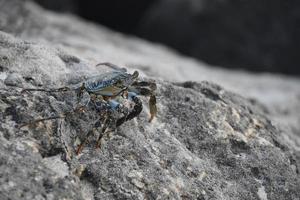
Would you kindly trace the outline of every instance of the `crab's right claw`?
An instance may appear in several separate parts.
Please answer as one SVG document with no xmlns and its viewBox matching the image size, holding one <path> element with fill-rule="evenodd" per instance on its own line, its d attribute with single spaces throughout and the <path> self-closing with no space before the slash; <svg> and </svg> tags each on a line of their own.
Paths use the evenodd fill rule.
<svg viewBox="0 0 300 200">
<path fill-rule="evenodd" d="M 153 120 L 157 113 L 156 98 L 153 94 L 152 96 L 151 94 L 149 102 L 150 113 L 150 117 L 149 122 L 151 122 Z"/>
</svg>

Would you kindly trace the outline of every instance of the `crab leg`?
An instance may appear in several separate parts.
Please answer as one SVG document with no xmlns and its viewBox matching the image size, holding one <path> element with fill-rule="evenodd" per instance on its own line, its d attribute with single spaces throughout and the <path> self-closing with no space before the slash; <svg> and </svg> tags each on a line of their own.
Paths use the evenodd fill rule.
<svg viewBox="0 0 300 200">
<path fill-rule="evenodd" d="M 149 100 L 150 116 L 149 122 L 151 122 L 153 120 L 157 113 L 156 98 L 154 95 L 151 95 Z"/>
<path fill-rule="evenodd" d="M 104 122 L 101 132 L 98 137 L 97 141 L 96 142 L 96 148 L 100 148 L 101 146 L 101 139 L 103 138 L 104 134 L 107 129 L 108 128 L 110 119 L 108 118 L 111 116 L 107 116 L 107 117 Z"/>
<path fill-rule="evenodd" d="M 128 114 L 128 109 L 124 106 L 115 100 L 113 99 L 108 99 L 107 102 L 110 106 L 110 108 L 114 111 L 116 111 L 123 114 L 124 116 L 116 122 L 111 115 L 111 114 L 112 113 L 108 112 L 106 117 L 104 120 L 101 132 L 100 133 L 96 143 L 96 148 L 100 148 L 101 146 L 101 140 L 104 136 L 106 132 L 107 128 L 113 124 L 114 126 L 114 128 L 119 126 L 126 121 Z"/>
<path fill-rule="evenodd" d="M 150 116 L 149 122 L 151 122 L 153 120 L 157 113 L 156 98 L 154 94 L 154 90 L 155 91 L 157 87 L 155 83 L 151 82 L 148 82 L 142 81 L 140 82 L 134 82 L 130 88 L 128 89 L 129 91 L 134 92 L 139 95 L 146 96 L 150 96 L 149 102 Z M 145 88 L 148 87 L 150 88 Z"/>
<path fill-rule="evenodd" d="M 114 110 L 118 112 L 123 114 L 124 116 L 117 120 L 116 125 L 116 127 L 120 126 L 122 124 L 126 121 L 132 119 L 131 117 L 132 113 L 131 111 L 129 114 L 128 108 L 121 104 L 115 100 L 111 100 L 113 99 L 109 100 L 108 101 L 108 102 L 110 105 L 113 111 Z M 134 117 L 136 116 L 135 114 Z"/>
<path fill-rule="evenodd" d="M 66 117 L 67 115 L 78 112 L 82 112 L 84 110 L 84 106 L 81 106 L 71 111 L 65 112 L 66 113 L 61 113 L 61 114 L 50 117 L 48 117 L 44 118 L 31 121 L 32 122 L 25 123 L 19 126 L 19 128 L 21 128 L 25 126 L 32 125 L 37 123 L 51 120 L 56 119 L 61 119 Z"/>
<path fill-rule="evenodd" d="M 108 127 L 113 124 L 114 126 L 114 128 L 118 126 L 119 126 L 114 119 L 111 114 L 111 112 L 108 112 L 103 124 L 102 129 L 97 140 L 96 144 L 96 148 L 100 148 L 101 146 L 101 140 L 104 136 Z M 114 111 L 116 111 L 123 114 L 125 116 L 122 118 L 126 118 L 128 115 L 128 109 L 124 106 L 115 100 L 111 99 L 108 99 L 107 102 L 110 106 L 110 108 Z"/>
<path fill-rule="evenodd" d="M 80 154 L 83 149 L 84 145 L 88 142 L 89 137 L 94 134 L 95 130 L 95 128 L 91 129 L 93 130 L 90 130 L 83 141 L 84 142 L 81 142 L 76 151 L 76 155 Z"/>
<path fill-rule="evenodd" d="M 135 105 L 134 106 L 131 112 L 127 113 L 129 114 L 125 116 L 117 120 L 117 121 L 116 125 L 119 126 L 121 125 L 126 121 L 130 120 L 134 118 L 138 115 L 139 115 L 142 110 L 143 107 L 142 104 L 141 100 L 138 98 L 136 93 L 132 92 L 128 92 L 128 99 L 133 102 L 134 102 Z"/>
<path fill-rule="evenodd" d="M 105 134 L 108 127 L 112 125 L 115 127 L 119 126 L 126 121 L 128 114 L 128 109 L 124 106 L 115 100 L 110 98 L 103 98 L 106 99 L 102 102 L 104 106 L 98 105 L 97 104 L 94 99 L 91 100 L 94 104 L 99 113 L 106 113 L 106 115 L 104 118 L 104 120 L 101 131 L 97 140 L 96 144 L 96 148 L 100 148 L 101 144 L 101 140 Z M 91 135 L 96 131 L 97 127 L 99 127 L 102 125 L 97 125 L 101 120 L 99 122 L 94 125 L 93 129 L 90 131 L 82 142 L 78 147 L 76 151 L 77 155 L 81 153 L 81 152 L 88 140 Z M 113 118 L 109 109 L 113 110 L 111 111 L 116 111 L 123 114 L 124 116 L 116 122 Z"/>
<path fill-rule="evenodd" d="M 95 95 L 92 99 L 91 97 L 91 101 L 94 105 L 96 110 L 99 112 L 100 116 L 99 120 L 95 123 L 93 127 L 88 133 L 84 139 L 79 145 L 77 148 L 76 153 L 76 155 L 80 154 L 91 135 L 94 135 L 97 128 L 102 126 L 102 128 L 101 132 L 99 136 L 100 140 L 107 127 L 106 123 L 107 121 L 107 116 L 105 119 L 103 125 L 101 125 L 101 121 L 102 121 L 104 117 L 103 117 L 102 113 L 107 113 L 104 115 L 109 115 L 108 108 L 110 107 L 108 103 L 105 101 L 97 102 L 96 99 Z M 96 147 L 98 147 L 98 141 L 97 139 L 97 143 Z M 99 103 L 101 104 L 98 104 Z"/>
<path fill-rule="evenodd" d="M 137 81 L 133 83 L 132 86 L 135 87 L 139 88 L 142 87 L 149 87 L 151 91 L 155 91 L 157 88 L 157 87 L 156 83 L 152 82 L 141 81 Z"/>
<path fill-rule="evenodd" d="M 157 113 L 156 98 L 156 96 L 152 93 L 154 92 L 146 88 L 130 88 L 129 91 L 134 91 L 139 95 L 146 96 L 150 96 L 149 101 L 150 117 L 149 122 L 151 122 L 153 120 Z"/>
<path fill-rule="evenodd" d="M 25 126 L 36 124 L 36 123 L 55 119 L 60 119 L 65 118 L 68 113 L 63 113 L 65 114 L 61 114 L 56 116 L 45 118 L 39 119 L 26 123 L 23 124 L 18 127 L 21 128 Z"/>
<path fill-rule="evenodd" d="M 36 91 L 51 92 L 63 92 L 72 90 L 68 87 L 63 87 L 59 88 L 51 89 L 35 88 L 26 88 L 21 91 L 21 93 L 23 93 L 29 91 Z"/>
</svg>

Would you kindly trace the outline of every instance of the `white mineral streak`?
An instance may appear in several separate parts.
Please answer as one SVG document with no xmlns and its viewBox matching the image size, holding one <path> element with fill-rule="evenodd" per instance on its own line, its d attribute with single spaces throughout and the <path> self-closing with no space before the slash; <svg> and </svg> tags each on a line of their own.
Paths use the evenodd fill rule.
<svg viewBox="0 0 300 200">
<path fill-rule="evenodd" d="M 262 184 L 262 186 L 258 188 L 258 192 L 257 193 L 260 199 L 261 200 L 268 200 L 267 195 L 266 191 L 265 193 L 265 188 Z"/>
</svg>

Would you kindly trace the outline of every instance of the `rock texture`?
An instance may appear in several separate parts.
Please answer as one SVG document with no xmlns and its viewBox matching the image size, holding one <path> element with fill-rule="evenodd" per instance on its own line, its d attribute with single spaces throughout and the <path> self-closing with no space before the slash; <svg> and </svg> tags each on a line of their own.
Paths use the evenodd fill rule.
<svg viewBox="0 0 300 200">
<path fill-rule="evenodd" d="M 182 57 L 161 46 L 153 45 L 134 38 L 130 38 L 69 16 L 53 14 L 43 10 L 31 3 L 13 0 L 0 2 L 0 29 L 5 32 L 0 32 L 0 138 L 1 142 L 0 161 L 0 199 L 248 199 L 300 199 L 299 157 L 298 114 L 299 108 L 299 80 L 276 76 L 264 75 L 259 76 L 216 69 L 212 70 L 197 61 Z M 100 150 L 94 148 L 97 135 L 94 135 L 78 157 L 74 153 L 79 141 L 83 139 L 97 119 L 97 114 L 91 106 L 85 113 L 68 115 L 65 119 L 54 120 L 20 128 L 20 125 L 34 119 L 55 115 L 73 109 L 76 98 L 74 92 L 56 93 L 45 93 L 39 92 L 21 93 L 22 88 L 46 87 L 51 88 L 75 84 L 94 74 L 102 73 L 111 69 L 95 67 L 95 63 L 106 61 L 126 66 L 131 70 L 138 69 L 142 75 L 142 80 L 155 79 L 158 85 L 158 117 L 151 123 L 146 122 L 148 118 L 147 105 L 139 117 L 127 122 L 106 137 Z M 223 86 L 252 98 L 248 99 L 210 82 L 214 80 Z M 147 100 L 142 98 L 145 105 Z"/>
</svg>

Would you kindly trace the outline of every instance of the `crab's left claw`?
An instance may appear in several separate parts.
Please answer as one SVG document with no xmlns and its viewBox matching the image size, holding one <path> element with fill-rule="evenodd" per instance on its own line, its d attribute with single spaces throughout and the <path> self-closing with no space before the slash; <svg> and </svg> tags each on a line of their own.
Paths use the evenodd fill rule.
<svg viewBox="0 0 300 200">
<path fill-rule="evenodd" d="M 153 94 L 152 96 L 151 94 L 149 102 L 150 113 L 150 117 L 149 122 L 151 122 L 153 120 L 157 113 L 156 98 Z"/>
</svg>

